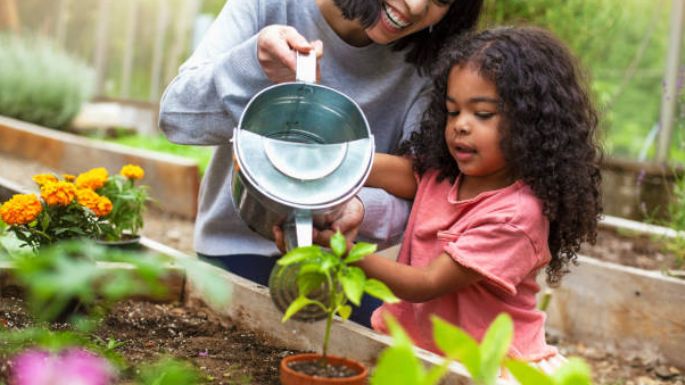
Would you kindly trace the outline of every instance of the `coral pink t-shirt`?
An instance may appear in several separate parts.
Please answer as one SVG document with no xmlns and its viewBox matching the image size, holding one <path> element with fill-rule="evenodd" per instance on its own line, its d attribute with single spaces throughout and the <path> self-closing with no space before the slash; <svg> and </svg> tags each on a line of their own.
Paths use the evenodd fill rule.
<svg viewBox="0 0 685 385">
<path fill-rule="evenodd" d="M 535 280 L 537 272 L 551 260 L 547 241 L 550 224 L 543 214 L 542 203 L 525 183 L 518 181 L 507 187 L 482 193 L 473 199 L 457 201 L 459 179 L 453 185 L 447 180 L 437 181 L 437 171 L 427 171 L 420 180 L 398 259 L 402 263 L 420 268 L 426 266 L 444 251 L 457 263 L 482 275 L 482 280 L 467 287 L 422 303 L 401 302 L 394 304 L 385 304 L 373 313 L 371 322 L 374 329 L 387 333 L 381 314 L 386 310 L 394 315 L 419 347 L 440 353 L 433 341 L 431 315 L 436 315 L 461 328 L 480 341 L 489 325 L 499 313 L 507 312 L 514 320 L 514 337 L 509 354 L 513 357 L 531 361 L 537 361 L 556 354 L 556 349 L 546 344 L 544 330 L 545 314 L 536 308 L 536 297 L 539 287 Z"/>
</svg>

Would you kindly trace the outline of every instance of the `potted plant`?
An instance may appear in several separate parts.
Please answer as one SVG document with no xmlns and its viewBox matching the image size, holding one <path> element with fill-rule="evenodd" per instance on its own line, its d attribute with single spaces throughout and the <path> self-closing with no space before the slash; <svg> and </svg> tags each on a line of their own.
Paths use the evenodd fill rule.
<svg viewBox="0 0 685 385">
<path fill-rule="evenodd" d="M 51 174 L 38 174 L 33 177 L 41 193 L 17 194 L 0 206 L 0 218 L 8 226 L 7 230 L 35 251 L 39 248 L 63 240 L 78 238 L 90 238 L 105 244 L 112 243 L 116 245 L 137 244 L 140 238 L 138 234 L 143 225 L 143 216 L 148 195 L 146 186 L 136 186 L 136 181 L 144 177 L 143 169 L 135 165 L 124 165 L 119 174 L 110 176 L 105 168 L 95 168 L 75 176 L 67 174 L 61 177 Z"/>
<path fill-rule="evenodd" d="M 67 176 L 62 180 L 52 174 L 40 174 L 33 177 L 40 190 L 39 196 L 35 193 L 25 194 L 17 194 L 0 206 L 0 217 L 4 223 L 8 225 L 7 231 L 15 235 L 23 244 L 31 247 L 34 251 L 40 248 L 62 240 L 84 237 L 93 238 L 101 234 L 105 218 L 112 211 L 112 203 L 108 198 L 100 195 L 91 190 L 79 188 L 70 181 L 71 177 Z"/>
<path fill-rule="evenodd" d="M 284 358 L 280 366 L 280 380 L 283 385 L 320 384 L 365 384 L 369 370 L 361 363 L 347 358 L 329 355 L 328 351 L 331 328 L 334 316 L 338 315 L 344 320 L 348 319 L 352 311 L 351 303 L 358 306 L 364 293 L 388 302 L 398 301 L 386 285 L 375 279 L 368 279 L 363 271 L 354 264 L 375 251 L 377 246 L 366 243 L 357 243 L 347 252 L 347 244 L 343 235 L 338 232 L 330 240 L 330 252 L 318 246 L 310 246 L 294 248 L 282 257 L 277 263 L 280 268 L 297 266 L 296 278 L 299 295 L 287 308 L 282 319 L 283 323 L 307 307 L 318 307 L 325 315 L 326 324 L 321 353 L 309 353 L 292 355 Z M 325 295 L 315 295 L 323 289 Z"/>
</svg>

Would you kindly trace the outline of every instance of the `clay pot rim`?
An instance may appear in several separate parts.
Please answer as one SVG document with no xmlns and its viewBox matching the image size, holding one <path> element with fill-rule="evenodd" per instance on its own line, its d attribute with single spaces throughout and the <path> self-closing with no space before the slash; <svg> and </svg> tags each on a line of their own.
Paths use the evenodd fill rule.
<svg viewBox="0 0 685 385">
<path fill-rule="evenodd" d="M 341 378 L 334 378 L 315 376 L 311 376 L 291 369 L 288 365 L 289 362 L 318 360 L 323 357 L 321 353 L 301 353 L 287 356 L 282 359 L 280 365 L 280 370 L 285 371 L 301 379 L 305 379 L 320 378 L 325 380 L 330 383 L 346 383 L 352 381 L 362 380 L 368 376 L 368 369 L 365 365 L 358 361 L 347 357 L 332 355 L 328 354 L 325 358 L 334 360 L 356 369 L 362 369 L 357 375 Z"/>
</svg>

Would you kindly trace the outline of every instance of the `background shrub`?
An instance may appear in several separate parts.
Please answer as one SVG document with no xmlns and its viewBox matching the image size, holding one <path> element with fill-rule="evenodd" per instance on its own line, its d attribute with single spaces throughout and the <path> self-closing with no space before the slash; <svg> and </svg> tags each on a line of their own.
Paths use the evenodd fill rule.
<svg viewBox="0 0 685 385">
<path fill-rule="evenodd" d="M 94 71 L 85 64 L 67 54 L 53 44 L 43 39 L 4 34 L 0 36 L 0 47 L 3 47 L 0 62 L 0 114 L 51 128 L 64 129 L 79 111 L 83 102 L 91 97 L 94 84 Z"/>
</svg>

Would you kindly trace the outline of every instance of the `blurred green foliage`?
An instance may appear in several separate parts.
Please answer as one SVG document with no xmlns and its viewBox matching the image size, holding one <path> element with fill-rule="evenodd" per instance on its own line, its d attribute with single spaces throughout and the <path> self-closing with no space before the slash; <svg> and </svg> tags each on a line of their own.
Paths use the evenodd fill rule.
<svg viewBox="0 0 685 385">
<path fill-rule="evenodd" d="M 638 158 L 650 130 L 658 123 L 660 111 L 662 86 L 669 30 L 671 1 L 667 0 L 607 0 L 600 2 L 593 0 L 566 0 L 562 2 L 546 0 L 511 0 L 504 2 L 492 0 L 486 0 L 486 12 L 482 22 L 483 26 L 524 24 L 541 26 L 552 31 L 570 47 L 590 75 L 592 89 L 601 113 L 602 123 L 602 134 L 605 150 L 608 154 L 631 158 Z M 673 159 L 685 163 L 685 155 L 682 144 L 682 135 L 678 135 L 674 140 Z M 685 127 L 685 97 L 681 88 L 678 119 L 675 132 Z"/>
<path fill-rule="evenodd" d="M 210 146 L 195 146 L 175 144 L 170 142 L 166 137 L 162 135 L 150 136 L 137 134 L 139 135 L 129 135 L 108 139 L 106 140 L 116 143 L 133 147 L 139 148 L 181 156 L 195 160 L 198 164 L 201 176 L 203 175 L 212 156 L 214 148 Z"/>
<path fill-rule="evenodd" d="M 41 125 L 58 129 L 63 129 L 79 111 L 83 102 L 90 98 L 94 79 L 92 70 L 84 63 L 74 58 L 45 39 L 0 34 L 0 47 L 2 47 L 2 60 L 0 60 L 0 114 Z"/>
</svg>

